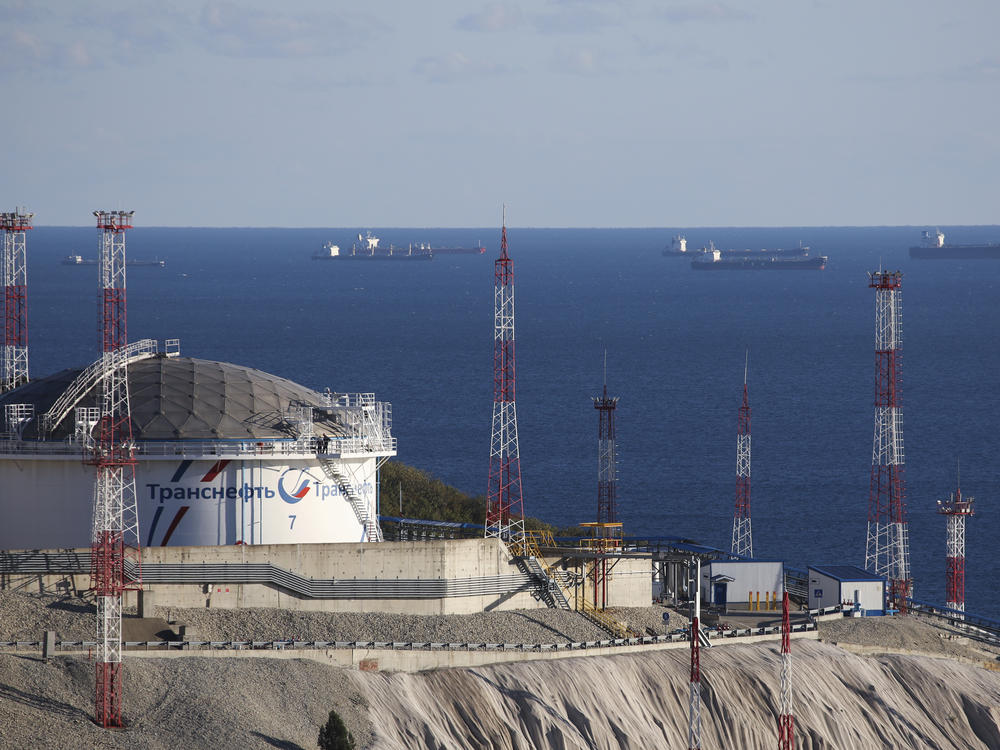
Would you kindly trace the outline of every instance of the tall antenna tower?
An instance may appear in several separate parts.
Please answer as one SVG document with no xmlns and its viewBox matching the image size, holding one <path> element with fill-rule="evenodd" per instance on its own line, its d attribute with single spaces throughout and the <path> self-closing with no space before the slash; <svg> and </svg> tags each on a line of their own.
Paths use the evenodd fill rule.
<svg viewBox="0 0 1000 750">
<path fill-rule="evenodd" d="M 513 262 L 508 253 L 504 207 L 500 256 L 495 260 L 494 377 L 494 391 L 489 483 L 486 511 L 485 537 L 496 537 L 508 542 L 520 542 L 524 534 L 524 517 L 518 442 L 515 396 L 515 351 Z"/>
<path fill-rule="evenodd" d="M 900 300 L 901 272 L 878 271 L 869 273 L 869 287 L 875 289 L 875 417 L 865 569 L 888 580 L 890 604 L 901 613 L 906 613 L 912 585 L 909 572 L 908 537 L 904 502 L 902 414 L 899 395 L 900 371 Z"/>
<path fill-rule="evenodd" d="M 973 507 L 974 497 L 963 498 L 959 480 L 957 490 L 945 501 L 938 500 L 938 512 L 946 516 L 947 521 L 947 565 L 946 606 L 951 609 L 965 612 L 965 578 L 966 518 L 974 514 Z"/>
<path fill-rule="evenodd" d="M 697 557 L 695 587 L 695 603 L 694 616 L 691 623 L 690 639 L 691 647 L 690 682 L 689 705 L 689 750 L 700 750 L 701 730 L 701 691 L 700 668 L 700 640 L 701 634 L 699 622 L 700 616 L 700 591 L 701 575 L 700 571 L 701 561 Z"/>
<path fill-rule="evenodd" d="M 28 382 L 27 313 L 26 236 L 26 231 L 32 229 L 33 214 L 18 209 L 13 212 L 0 213 L 0 225 L 4 232 L 3 276 L 4 292 L 5 330 L 3 361 L 3 378 L 0 384 L 0 391 L 7 391 Z"/>
<path fill-rule="evenodd" d="M 751 487 L 750 471 L 751 467 L 751 412 L 748 400 L 747 378 L 748 372 L 748 350 L 747 350 L 744 376 L 743 401 L 738 414 L 736 485 L 736 494 L 731 553 L 752 558 L 753 554 L 750 505 Z"/>
<path fill-rule="evenodd" d="M 615 410 L 619 397 L 608 397 L 607 384 L 607 354 L 605 350 L 603 396 L 593 398 L 595 408 L 599 414 L 598 447 L 598 500 L 597 523 L 613 523 L 618 521 L 617 512 L 617 473 L 615 427 Z"/>
<path fill-rule="evenodd" d="M 781 658 L 781 713 L 779 717 L 779 750 L 794 750 L 794 717 L 792 713 L 791 665 L 790 646 L 790 631 L 789 598 L 788 592 L 784 591 L 783 598 L 782 635 Z"/>
<path fill-rule="evenodd" d="M 121 612 L 123 592 L 141 587 L 138 526 L 126 354 L 127 338 L 125 272 L 125 231 L 130 228 L 133 212 L 117 211 L 95 211 L 100 238 L 99 265 L 102 289 L 99 306 L 102 335 L 102 379 L 100 418 L 96 428 L 89 460 L 96 468 L 91 566 L 92 587 L 97 603 L 97 649 L 95 704 L 95 722 L 105 728 L 122 727 L 122 673 Z"/>
</svg>

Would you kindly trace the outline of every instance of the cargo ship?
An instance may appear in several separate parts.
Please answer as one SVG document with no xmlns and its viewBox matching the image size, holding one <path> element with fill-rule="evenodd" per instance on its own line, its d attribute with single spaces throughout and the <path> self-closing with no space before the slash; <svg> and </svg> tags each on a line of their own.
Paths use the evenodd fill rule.
<svg viewBox="0 0 1000 750">
<path fill-rule="evenodd" d="M 730 249 L 722 251 L 723 256 L 752 257 L 803 257 L 808 256 L 811 247 L 802 245 L 801 241 L 797 247 L 789 248 L 765 249 L 754 250 L 752 249 Z"/>
<path fill-rule="evenodd" d="M 966 244 L 945 244 L 945 234 L 939 228 L 933 233 L 926 231 L 922 232 L 921 245 L 909 248 L 910 257 L 916 259 L 1000 259 L 1000 243 Z"/>
<path fill-rule="evenodd" d="M 707 255 L 717 252 L 721 253 L 723 257 L 731 256 L 742 257 L 786 257 L 807 256 L 810 250 L 809 246 L 805 246 L 800 242 L 798 247 L 770 249 L 719 249 L 714 246 L 714 242 L 710 242 L 708 246 L 692 250 L 688 249 L 686 238 L 680 234 L 672 238 L 671 245 L 663 250 L 663 256 L 684 256 Z"/>
<path fill-rule="evenodd" d="M 696 270 L 824 270 L 828 261 L 828 256 L 790 255 L 778 255 L 772 254 L 766 255 L 750 254 L 728 255 L 719 250 L 715 249 L 691 262 L 691 267 Z"/>
<path fill-rule="evenodd" d="M 64 265 L 97 265 L 99 260 L 91 258 L 86 258 L 80 255 L 66 255 L 61 262 Z M 138 266 L 165 267 L 165 261 L 156 259 L 152 260 L 134 259 L 126 259 L 126 266 Z"/>
<path fill-rule="evenodd" d="M 704 248 L 690 252 L 687 247 L 687 239 L 682 235 L 675 235 L 671 241 L 671 245 L 663 250 L 663 256 L 688 256 L 700 252 L 704 252 Z"/>
<path fill-rule="evenodd" d="M 472 247 L 434 247 L 429 244 L 421 243 L 413 249 L 430 253 L 434 255 L 459 254 L 469 254 L 478 255 L 485 254 L 486 250 L 485 246 L 480 243 Z"/>
<path fill-rule="evenodd" d="M 407 248 L 397 248 L 391 245 L 387 247 L 379 247 L 380 239 L 368 232 L 363 236 L 359 233 L 358 238 L 349 251 L 342 251 L 338 245 L 328 241 L 323 247 L 322 251 L 316 253 L 311 257 L 315 260 L 422 260 L 428 261 L 433 259 L 434 252 L 427 248 L 415 248 L 411 245 Z"/>
</svg>

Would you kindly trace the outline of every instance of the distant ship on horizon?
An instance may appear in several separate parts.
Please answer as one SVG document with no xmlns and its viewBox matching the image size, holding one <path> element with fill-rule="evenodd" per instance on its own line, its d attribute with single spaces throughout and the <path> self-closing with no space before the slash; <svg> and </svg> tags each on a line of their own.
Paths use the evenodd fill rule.
<svg viewBox="0 0 1000 750">
<path fill-rule="evenodd" d="M 91 258 L 86 258 L 81 255 L 66 255 L 61 262 L 64 265 L 97 265 L 99 260 Z M 134 259 L 126 259 L 126 266 L 142 266 L 165 267 L 165 261 L 157 259 L 152 260 Z"/>
<path fill-rule="evenodd" d="M 415 249 L 437 255 L 452 254 L 485 254 L 486 248 L 480 241 L 475 246 L 469 247 L 460 246 L 456 247 L 435 247 L 427 243 L 420 243 Z"/>
<path fill-rule="evenodd" d="M 824 270 L 828 261 L 828 256 L 809 256 L 807 251 L 801 254 L 776 254 L 772 251 L 762 251 L 769 254 L 759 254 L 755 251 L 735 254 L 727 254 L 714 248 L 691 262 L 692 269 L 697 270 Z"/>
<path fill-rule="evenodd" d="M 692 250 L 687 248 L 687 239 L 682 235 L 677 235 L 672 238 L 671 245 L 663 250 L 663 256 L 685 256 L 704 255 L 719 252 L 722 256 L 755 257 L 779 257 L 808 256 L 810 248 L 800 242 L 798 247 L 769 249 L 720 249 L 715 247 L 714 242 L 710 241 L 708 246 Z"/>
<path fill-rule="evenodd" d="M 909 253 L 910 257 L 916 259 L 1000 259 L 1000 243 L 964 244 L 945 244 L 945 235 L 939 228 L 932 233 L 928 230 L 922 231 L 921 244 L 910 248 Z"/>
<path fill-rule="evenodd" d="M 379 247 L 380 238 L 367 231 L 364 236 L 359 233 L 356 241 L 349 251 L 342 252 L 339 246 L 331 241 L 324 244 L 322 251 L 316 253 L 311 257 L 315 260 L 421 260 L 429 261 L 433 259 L 433 252 L 428 248 L 417 247 L 415 250 L 411 244 L 408 248 L 397 248 L 391 245 L 387 247 Z"/>
</svg>

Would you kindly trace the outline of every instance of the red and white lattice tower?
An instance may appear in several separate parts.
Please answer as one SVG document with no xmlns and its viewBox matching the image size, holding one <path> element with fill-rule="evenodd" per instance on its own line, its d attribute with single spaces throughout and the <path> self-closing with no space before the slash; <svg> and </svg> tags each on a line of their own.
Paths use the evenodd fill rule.
<svg viewBox="0 0 1000 750">
<path fill-rule="evenodd" d="M 947 563 L 946 606 L 951 609 L 965 612 L 965 562 L 966 518 L 974 514 L 973 507 L 974 497 L 963 498 L 959 486 L 947 501 L 938 501 L 938 512 L 946 516 L 947 522 Z"/>
<path fill-rule="evenodd" d="M 792 713 L 791 659 L 790 650 L 790 631 L 789 598 L 788 592 L 785 590 L 783 597 L 782 636 L 781 657 L 781 713 L 779 717 L 779 735 L 778 750 L 794 750 L 794 717 Z"/>
<path fill-rule="evenodd" d="M 598 447 L 598 498 L 597 519 L 598 523 L 613 523 L 618 521 L 617 506 L 617 471 L 615 429 L 615 410 L 619 397 L 608 397 L 606 378 L 606 352 L 605 354 L 605 376 L 602 396 L 593 398 L 595 408 L 599 414 Z"/>
<path fill-rule="evenodd" d="M 26 239 L 26 231 L 32 229 L 33 214 L 17 210 L 13 212 L 0 213 L 0 225 L 4 232 L 3 276 L 4 293 L 5 329 L 3 360 L 3 377 L 0 389 L 5 392 L 28 382 L 27 308 Z"/>
<path fill-rule="evenodd" d="M 865 569 L 887 579 L 889 603 L 901 613 L 906 613 L 908 598 L 913 594 L 909 568 L 909 545 L 904 501 L 902 412 L 900 402 L 900 300 L 901 272 L 879 271 L 869 273 L 870 287 L 875 289 L 875 416 Z"/>
<path fill-rule="evenodd" d="M 508 542 L 519 543 L 524 535 L 524 518 L 515 399 L 515 349 L 513 260 L 509 258 L 504 213 L 500 255 L 495 262 L 495 286 L 493 414 L 489 482 L 486 510 L 485 537 L 496 537 Z"/>
<path fill-rule="evenodd" d="M 122 726 L 122 668 L 121 616 L 123 592 L 141 587 L 138 527 L 134 469 L 135 465 L 127 377 L 126 345 L 125 231 L 131 227 L 132 211 L 94 211 L 100 235 L 99 262 L 101 287 L 99 307 L 102 335 L 102 365 L 100 417 L 94 432 L 89 462 L 96 466 L 91 564 L 92 587 L 97 603 L 97 651 L 95 705 L 95 720 L 98 725 L 109 728 Z"/>
<path fill-rule="evenodd" d="M 749 558 L 753 557 L 750 502 L 751 492 L 751 414 L 748 399 L 747 378 L 748 356 L 745 371 L 743 394 L 743 401 L 738 414 L 736 483 L 736 493 L 731 552 Z"/>
<path fill-rule="evenodd" d="M 700 668 L 700 584 L 701 578 L 699 557 L 696 564 L 695 595 L 695 608 L 690 630 L 691 661 L 690 666 L 689 721 L 689 737 L 688 744 L 689 750 L 700 750 L 701 732 L 701 691 Z"/>
</svg>

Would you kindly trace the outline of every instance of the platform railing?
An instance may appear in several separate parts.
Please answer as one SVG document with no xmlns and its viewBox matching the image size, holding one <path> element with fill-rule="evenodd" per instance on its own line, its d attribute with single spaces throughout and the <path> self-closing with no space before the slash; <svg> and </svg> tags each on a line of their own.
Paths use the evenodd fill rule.
<svg viewBox="0 0 1000 750">
<path fill-rule="evenodd" d="M 397 439 L 392 437 L 383 436 L 377 439 L 357 437 L 336 438 L 331 436 L 323 445 L 318 439 L 294 440 L 155 441 L 137 441 L 134 446 L 135 456 L 292 456 L 299 457 L 319 454 L 334 457 L 349 455 L 391 455 L 397 451 Z M 0 440 L 0 454 L 39 455 L 79 455 L 85 447 L 75 440 L 70 438 L 62 441 Z"/>
<path fill-rule="evenodd" d="M 105 368 L 103 356 L 84 369 L 41 418 L 43 432 L 49 433 L 62 421 L 81 397 L 104 377 Z M 119 365 L 124 366 L 132 362 L 153 357 L 158 353 L 158 342 L 153 339 L 142 339 L 128 344 L 123 352 L 117 353 Z"/>
<path fill-rule="evenodd" d="M 371 640 L 337 641 L 288 639 L 266 641 L 238 640 L 214 641 L 192 640 L 162 641 L 124 641 L 123 646 L 128 649 L 136 649 L 191 652 L 192 657 L 205 650 L 251 650 L 330 649 L 452 651 L 492 651 L 535 652 L 569 650 L 574 651 L 596 651 L 619 646 L 638 646 L 688 641 L 688 633 L 674 633 L 663 635 L 607 639 L 591 641 L 571 641 L 519 643 L 483 642 L 375 641 Z M 725 631 L 705 630 L 715 644 L 726 641 L 737 641 L 742 637 L 771 636 L 776 640 L 781 638 L 781 628 L 777 626 L 756 628 L 747 628 Z M 0 640 L 0 651 L 37 652 L 42 651 L 42 640 L 10 641 Z M 67 641 L 55 642 L 55 650 L 68 652 L 93 650 L 97 643 L 93 641 Z M 792 634 L 816 631 L 815 623 L 802 623 L 790 626 Z"/>
</svg>

